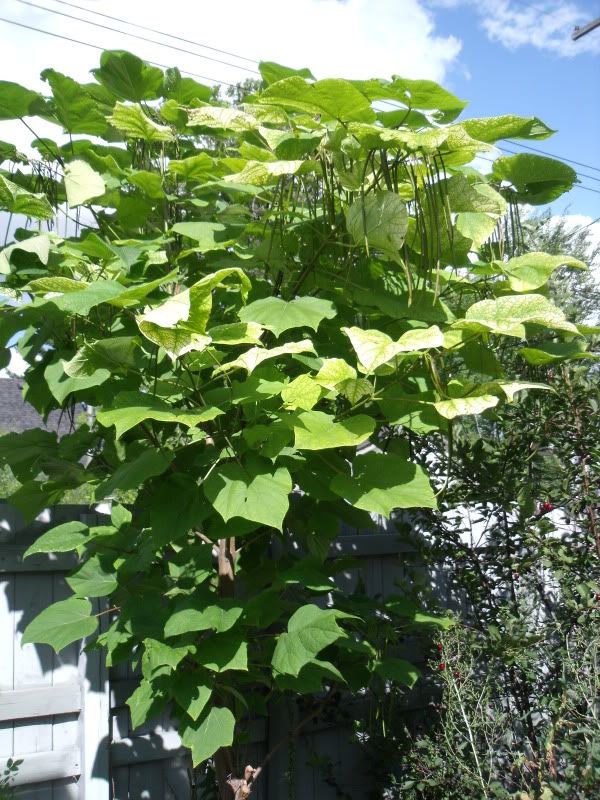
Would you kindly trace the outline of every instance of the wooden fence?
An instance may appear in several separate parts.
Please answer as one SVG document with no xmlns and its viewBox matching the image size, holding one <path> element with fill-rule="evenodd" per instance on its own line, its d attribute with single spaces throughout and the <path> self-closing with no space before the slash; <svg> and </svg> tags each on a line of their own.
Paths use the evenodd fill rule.
<svg viewBox="0 0 600 800">
<path fill-rule="evenodd" d="M 56 656 L 48 646 L 20 645 L 23 629 L 44 607 L 69 595 L 64 578 L 75 562 L 69 555 L 36 555 L 23 561 L 23 552 L 41 532 L 66 520 L 79 519 L 90 525 L 106 523 L 105 518 L 82 507 L 60 506 L 43 513 L 34 523 L 25 525 L 17 512 L 7 505 L 0 505 L 0 772 L 9 757 L 23 759 L 14 784 L 16 797 L 31 800 L 186 800 L 203 797 L 193 787 L 189 765 L 176 730 L 166 714 L 152 724 L 132 731 L 126 700 L 135 688 L 137 677 L 123 665 L 107 671 L 100 653 L 85 654 L 80 643 L 73 644 Z M 338 783 L 355 800 L 366 798 L 369 787 L 362 752 L 348 730 L 319 722 L 309 725 L 293 745 L 279 747 L 253 797 L 257 800 L 336 800 L 336 789 L 327 784 L 315 762 L 315 756 L 329 760 L 334 766 Z M 334 551 L 359 557 L 361 578 L 371 596 L 397 591 L 395 582 L 405 580 L 404 548 L 392 533 L 347 532 L 334 542 Z M 241 760 L 257 765 L 294 724 L 294 709 L 282 706 L 257 725 Z M 443 571 L 429 571 L 428 579 L 434 581 L 443 600 L 446 590 Z M 358 575 L 356 571 L 341 574 L 342 588 L 351 589 Z"/>
</svg>

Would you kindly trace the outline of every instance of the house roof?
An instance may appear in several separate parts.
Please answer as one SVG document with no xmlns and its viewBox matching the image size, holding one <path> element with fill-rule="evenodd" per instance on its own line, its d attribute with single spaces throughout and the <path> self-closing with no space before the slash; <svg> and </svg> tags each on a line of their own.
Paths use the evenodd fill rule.
<svg viewBox="0 0 600 800">
<path fill-rule="evenodd" d="M 22 379 L 16 378 L 5 378 L 0 380 L 0 434 L 12 432 L 16 433 L 35 428 L 42 428 L 46 430 L 56 431 L 61 437 L 72 430 L 71 420 L 68 412 L 52 411 L 45 422 L 39 413 L 28 403 L 24 400 L 22 392 L 24 383 Z M 77 414 L 82 406 L 77 406 Z"/>
</svg>

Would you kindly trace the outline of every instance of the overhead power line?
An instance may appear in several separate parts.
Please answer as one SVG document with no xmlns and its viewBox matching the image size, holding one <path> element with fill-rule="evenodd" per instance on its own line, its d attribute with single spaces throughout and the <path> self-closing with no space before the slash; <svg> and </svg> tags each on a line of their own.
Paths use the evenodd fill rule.
<svg viewBox="0 0 600 800">
<path fill-rule="evenodd" d="M 254 64 L 258 63 L 257 59 L 245 57 L 232 52 L 217 48 L 209 45 L 184 38 L 180 36 L 146 26 L 121 18 L 96 11 L 86 7 L 62 0 L 53 0 L 53 2 L 91 14 L 125 24 L 149 32 L 159 34 L 168 38 L 225 55 Z"/>
<path fill-rule="evenodd" d="M 550 17 L 555 16 L 558 12 L 557 10 L 551 11 L 539 7 L 523 0 L 515 0 L 516 3 L 520 5 L 531 9 L 544 16 Z"/>
<path fill-rule="evenodd" d="M 216 63 L 259 75 L 258 70 L 243 66 L 202 54 L 171 44 L 166 43 L 137 34 L 129 32 L 96 22 L 82 18 L 26 0 L 16 0 L 14 1 L 26 6 L 36 8 L 69 19 L 132 38 L 203 59 Z"/>
<path fill-rule="evenodd" d="M 513 140 L 505 140 L 510 144 L 530 150 L 536 153 L 540 154 L 560 160 L 569 163 L 599 172 L 600 172 L 600 167 L 598 167 L 591 165 L 558 155 L 549 152 L 520 142 L 516 142 Z"/>
<path fill-rule="evenodd" d="M 0 22 L 2 22 L 56 38 L 85 46 L 102 52 L 106 50 L 106 47 L 95 45 L 91 43 L 42 29 L 13 20 L 0 17 Z M 235 86 L 235 84 L 189 71 L 185 70 L 181 70 L 182 73 L 206 81 L 223 84 L 229 86 Z M 159 62 L 151 61 L 146 59 L 147 63 L 160 67 L 168 70 L 169 66 Z"/>
<path fill-rule="evenodd" d="M 600 217 L 592 220 L 588 223 L 579 227 L 574 229 L 568 236 L 568 240 L 569 239 L 587 229 L 596 223 L 600 222 Z"/>
<path fill-rule="evenodd" d="M 506 153 L 513 155 L 522 155 L 519 152 L 503 147 L 499 145 L 495 145 L 498 149 Z M 582 173 L 577 173 L 579 177 L 589 179 L 600 183 L 600 177 L 589 175 Z"/>
<path fill-rule="evenodd" d="M 573 185 L 570 189 L 580 189 L 589 191 L 595 193 L 600 194 L 600 190 L 578 183 Z M 482 155 L 478 155 L 477 158 L 488 162 L 493 164 L 495 160 Z"/>
</svg>

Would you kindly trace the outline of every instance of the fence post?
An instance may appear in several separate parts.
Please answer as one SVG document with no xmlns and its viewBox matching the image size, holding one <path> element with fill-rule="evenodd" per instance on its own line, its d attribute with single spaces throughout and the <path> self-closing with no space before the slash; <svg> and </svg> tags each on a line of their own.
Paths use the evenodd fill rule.
<svg viewBox="0 0 600 800">
<path fill-rule="evenodd" d="M 79 665 L 82 687 L 82 707 L 80 719 L 81 761 L 80 794 L 81 800 L 110 800 L 112 796 L 110 784 L 110 689 L 108 672 L 103 652 L 99 650 L 81 653 Z M 79 518 L 88 525 L 98 525 L 98 520 L 96 514 L 84 514 Z M 94 614 L 104 610 L 107 604 L 101 599 L 95 599 L 93 603 Z M 108 626 L 108 615 L 101 615 L 99 619 L 99 633 Z"/>
</svg>

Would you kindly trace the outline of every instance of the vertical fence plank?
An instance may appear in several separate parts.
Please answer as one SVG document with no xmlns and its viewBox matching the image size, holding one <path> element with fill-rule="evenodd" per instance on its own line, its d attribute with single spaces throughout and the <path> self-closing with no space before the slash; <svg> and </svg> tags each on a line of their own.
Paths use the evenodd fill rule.
<svg viewBox="0 0 600 800">
<path fill-rule="evenodd" d="M 31 644 L 21 645 L 22 634 L 27 624 L 36 616 L 53 602 L 53 584 L 51 575 L 41 574 L 20 573 L 15 576 L 15 614 L 16 626 L 14 660 L 14 688 L 24 688 L 28 686 L 51 686 L 53 659 L 51 648 L 46 645 L 39 646 Z M 15 754 L 23 754 L 52 750 L 52 718 L 40 718 L 35 720 L 16 722 L 14 726 L 14 746 Z"/>
<path fill-rule="evenodd" d="M 80 717 L 80 731 L 82 770 L 80 782 L 82 800 L 105 800 L 109 797 L 110 775 L 109 755 L 110 751 L 110 696 L 108 674 L 105 664 L 104 654 L 96 649 L 88 653 L 82 652 L 79 665 L 83 687 L 83 702 Z M 94 600 L 94 609 L 96 613 L 103 610 L 104 604 Z M 106 614 L 99 618 L 101 623 L 100 630 L 106 627 Z"/>
<path fill-rule="evenodd" d="M 2 656 L 0 660 L 0 691 L 13 688 L 14 674 L 14 648 L 15 644 L 14 629 L 15 625 L 14 616 L 14 577 L 6 575 L 0 583 L 0 646 L 2 650 Z M 8 757 L 14 754 L 13 743 L 13 725 L 12 721 L 0 722 L 0 757 Z"/>
</svg>

